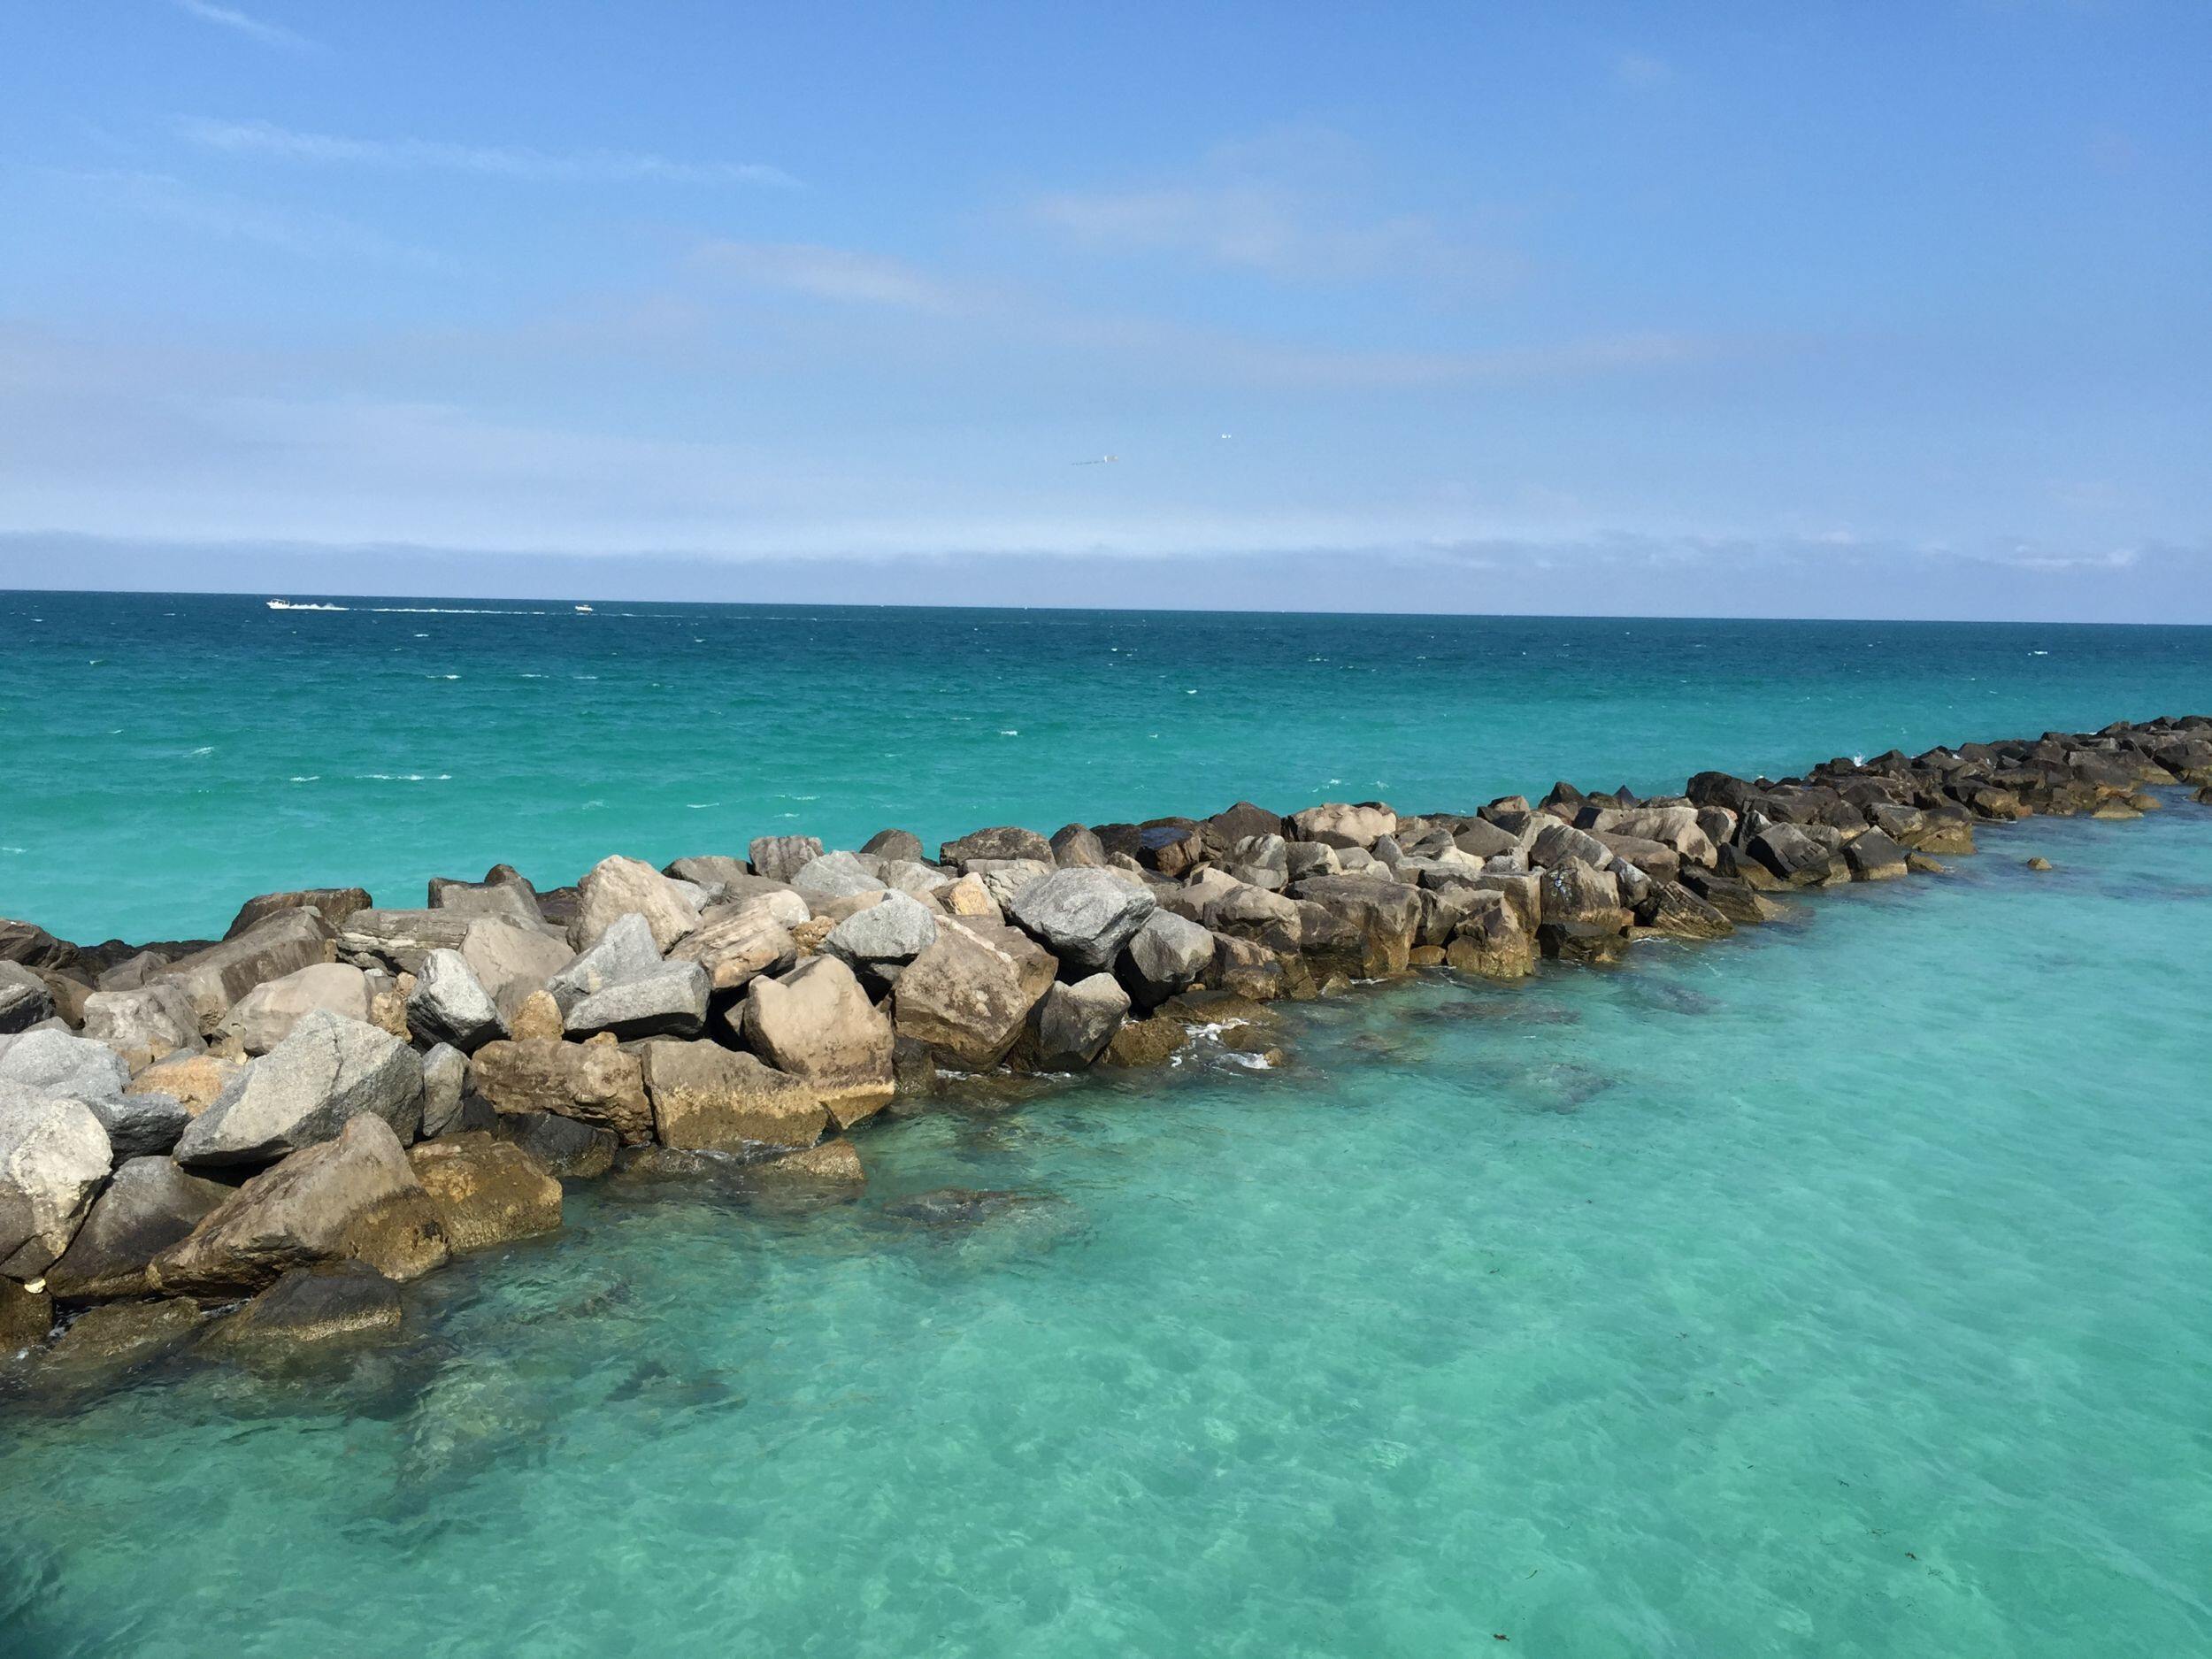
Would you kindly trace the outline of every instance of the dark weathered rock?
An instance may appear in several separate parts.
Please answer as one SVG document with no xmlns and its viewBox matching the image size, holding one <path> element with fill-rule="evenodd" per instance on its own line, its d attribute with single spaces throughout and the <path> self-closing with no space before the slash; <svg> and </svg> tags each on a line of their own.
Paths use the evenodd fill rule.
<svg viewBox="0 0 2212 1659">
<path fill-rule="evenodd" d="M 1115 970 L 1135 1007 L 1147 1011 L 1198 982 L 1215 959 L 1215 934 L 1199 923 L 1164 910 L 1152 911 L 1131 936 Z"/>
<path fill-rule="evenodd" d="M 802 1079 L 818 1092 L 833 1121 L 842 1129 L 872 1115 L 892 1098 L 894 1033 L 891 1021 L 872 1003 L 849 967 L 834 957 L 817 956 L 780 979 L 759 978 L 749 984 L 742 1009 L 733 1015 L 748 1045 L 778 1069 Z M 902 986 L 913 968 L 900 976 Z"/>
<path fill-rule="evenodd" d="M 0 1360 L 45 1341 L 54 1324 L 53 1297 L 43 1292 L 33 1292 L 14 1279 L 0 1277 Z"/>
<path fill-rule="evenodd" d="M 1285 995 L 1285 970 L 1282 959 L 1265 946 L 1217 931 L 1212 935 L 1215 954 L 1202 982 L 1211 987 L 1259 1001 L 1269 1001 Z"/>
<path fill-rule="evenodd" d="M 187 1236 L 232 1194 L 230 1187 L 190 1175 L 165 1156 L 139 1156 L 123 1162 L 94 1203 L 68 1248 L 46 1272 L 47 1287 L 55 1295 L 68 1301 L 97 1300 L 146 1294 L 151 1291 L 147 1268 L 154 1256 Z"/>
<path fill-rule="evenodd" d="M 941 845 L 938 864 L 964 872 L 971 860 L 1023 860 L 1054 866 L 1055 854 L 1051 841 L 1039 833 L 1017 826 L 996 826 L 978 831 Z"/>
<path fill-rule="evenodd" d="M 1006 911 L 1010 919 L 1040 942 L 1078 977 L 1110 968 L 1124 947 L 1155 911 L 1156 902 L 1150 893 L 1102 868 L 1079 867 L 1059 870 L 1022 887 Z"/>
<path fill-rule="evenodd" d="M 367 1114 L 392 1127 L 408 1123 L 419 1107 L 421 1087 L 420 1060 L 406 1044 L 375 1026 L 317 1010 L 303 1018 L 280 1044 L 242 1071 L 212 1106 L 195 1118 L 177 1144 L 176 1160 L 190 1168 L 262 1164 L 335 1136 L 353 1119 Z"/>
<path fill-rule="evenodd" d="M 660 964 L 649 972 L 607 987 L 580 1001 L 566 1012 L 565 1025 L 569 1035 L 580 1039 L 608 1032 L 621 1040 L 661 1036 L 692 1037 L 703 1031 L 710 990 L 706 971 L 696 962 L 673 961 Z"/>
<path fill-rule="evenodd" d="M 1283 838 L 1286 833 L 1286 822 L 1282 816 L 1248 801 L 1240 801 L 1231 807 L 1203 820 L 1200 827 L 1207 849 L 1217 859 L 1241 841 L 1265 837 Z"/>
<path fill-rule="evenodd" d="M 482 1132 L 471 1132 L 420 1143 L 408 1151 L 409 1162 L 454 1250 L 475 1249 L 558 1230 L 562 1221 L 562 1190 L 559 1181 L 520 1146 Z"/>
<path fill-rule="evenodd" d="M 1693 870 L 1685 872 L 1683 885 L 1711 905 L 1738 926 L 1757 925 L 1771 918 L 1777 912 L 1774 905 L 1746 881 L 1713 872 Z"/>
<path fill-rule="evenodd" d="M 753 1055 L 733 1052 L 707 1041 L 653 1041 L 639 1045 L 638 1052 L 660 1142 L 667 1147 L 744 1155 L 766 1148 L 788 1148 L 813 1146 L 828 1125 L 828 1115 L 818 1093 L 804 1080 L 767 1066 Z"/>
<path fill-rule="evenodd" d="M 234 1003 L 257 986 L 330 959 L 334 931 L 318 910 L 296 908 L 278 910 L 236 936 L 175 960 L 162 973 L 182 991 L 192 1008 L 202 1035 L 212 1034 Z"/>
<path fill-rule="evenodd" d="M 612 1131 L 623 1141 L 635 1145 L 651 1139 L 652 1116 L 637 1058 L 611 1042 L 580 1043 L 533 1039 L 492 1042 L 479 1049 L 469 1060 L 469 1087 L 500 1113 L 551 1112 Z"/>
<path fill-rule="evenodd" d="M 1843 858 L 1853 879 L 1862 881 L 1897 879 L 1908 873 L 1905 851 L 1879 828 L 1870 828 L 1844 845 Z"/>
<path fill-rule="evenodd" d="M 392 1332 L 402 1326 L 403 1317 L 398 1286 L 373 1267 L 360 1261 L 342 1261 L 290 1270 L 215 1329 L 214 1337 L 226 1344 L 297 1346 Z"/>
<path fill-rule="evenodd" d="M 1677 881 L 1662 881 L 1655 883 L 1649 899 L 1637 912 L 1637 921 L 1642 926 L 1673 937 L 1703 939 L 1724 937 L 1735 932 L 1733 924 L 1719 908 Z"/>
<path fill-rule="evenodd" d="M 1301 906 L 1302 949 L 1325 965 L 1370 979 L 1404 973 L 1421 918 L 1421 900 L 1413 889 L 1379 876 L 1314 877 L 1294 884 L 1288 893 Z M 1326 918 L 1325 929 L 1318 928 L 1315 912 Z"/>
<path fill-rule="evenodd" d="M 24 1032 L 55 1015 L 55 1006 L 51 992 L 38 972 L 16 963 L 0 960 L 0 1033 Z"/>
<path fill-rule="evenodd" d="M 1205 861 L 1209 853 L 1201 827 L 1193 819 L 1156 820 L 1140 826 L 1136 857 L 1142 867 L 1171 878 L 1179 877 Z"/>
<path fill-rule="evenodd" d="M 901 973 L 892 1003 L 897 1033 L 925 1043 L 942 1064 L 970 1071 L 987 1070 L 996 1064 L 1014 1044 L 1030 1012 L 1056 977 L 1056 959 L 1018 930 L 948 918 L 936 941 Z"/>
<path fill-rule="evenodd" d="M 1127 1020 L 1116 1031 L 1100 1056 L 1097 1064 L 1116 1068 L 1135 1068 L 1163 1064 L 1187 1043 L 1188 1033 L 1182 1022 L 1168 1016 L 1156 1014 L 1146 1018 Z"/>
<path fill-rule="evenodd" d="M 445 878 L 433 878 L 428 884 L 427 908 L 482 918 L 495 919 L 533 931 L 547 931 L 534 889 L 525 880 L 473 883 Z"/>
<path fill-rule="evenodd" d="M 380 1117 L 365 1114 L 350 1118 L 336 1139 L 309 1146 L 245 1183 L 204 1218 L 188 1237 L 155 1256 L 152 1279 L 162 1290 L 198 1296 L 228 1295 L 263 1289 L 290 1269 L 349 1259 L 363 1260 L 391 1278 L 409 1280 L 443 1263 L 449 1251 L 445 1235 L 390 1126 Z"/>
<path fill-rule="evenodd" d="M 379 964 L 396 973 L 418 973 L 431 949 L 462 948 L 472 925 L 483 919 L 460 910 L 372 908 L 349 915 L 336 934 L 335 947 L 339 956 L 349 961 Z"/>
<path fill-rule="evenodd" d="M 1056 983 L 1048 989 L 1033 1011 L 1028 1058 L 1034 1069 L 1049 1071 L 1080 1071 L 1092 1064 L 1123 1022 L 1131 1004 L 1129 995 L 1111 974 L 1100 972 L 1069 984 Z"/>
<path fill-rule="evenodd" d="M 926 861 L 926 849 L 918 835 L 902 829 L 886 828 L 872 835 L 863 845 L 861 852 L 885 859 L 921 863 Z"/>
<path fill-rule="evenodd" d="M 1054 861 L 1063 869 L 1106 866 L 1108 855 L 1101 838 L 1087 826 L 1079 823 L 1070 823 L 1055 833 L 1049 841 Z"/>
<path fill-rule="evenodd" d="M 0 918 L 0 962 L 16 964 L 34 971 L 65 969 L 74 964 L 80 953 L 73 944 L 59 940 L 42 928 L 26 921 Z"/>
<path fill-rule="evenodd" d="M 193 1118 L 183 1102 L 165 1094 L 134 1089 L 117 1098 L 86 1101 L 109 1135 L 112 1156 L 118 1160 L 172 1152 Z"/>
<path fill-rule="evenodd" d="M 0 1274 L 25 1280 L 38 1277 L 69 1245 L 112 1161 L 109 1138 L 91 1108 L 81 1101 L 44 1096 L 19 1084 L 0 1084 Z"/>
<path fill-rule="evenodd" d="M 818 838 L 809 836 L 775 836 L 757 838 L 750 842 L 748 854 L 754 872 L 759 877 L 787 884 L 803 866 L 824 855 L 824 845 Z"/>
<path fill-rule="evenodd" d="M 1493 890 L 1478 890 L 1469 895 L 1468 908 L 1455 924 L 1445 948 L 1447 964 L 1457 972 L 1493 979 L 1515 979 L 1532 973 L 1537 952 L 1535 940 L 1505 895 Z"/>
<path fill-rule="evenodd" d="M 495 1115 L 489 1133 L 522 1148 L 551 1174 L 562 1179 L 588 1179 L 605 1175 L 612 1167 L 620 1141 L 614 1132 L 554 1113 L 526 1110 Z"/>
<path fill-rule="evenodd" d="M 353 913 L 372 906 L 370 895 L 360 887 L 334 887 L 274 892 L 247 900 L 226 931 L 224 940 L 235 939 L 270 917 L 286 910 L 303 909 L 316 910 L 334 931 Z"/>
<path fill-rule="evenodd" d="M 1775 823 L 1756 833 L 1746 844 L 1746 851 L 1778 880 L 1789 887 L 1819 886 L 1831 879 L 1834 860 L 1829 849 L 1807 833 L 1803 826 L 1786 823 Z"/>
<path fill-rule="evenodd" d="M 106 1382 L 180 1349 L 198 1334 L 204 1320 L 198 1309 L 188 1300 L 172 1298 L 156 1302 L 115 1302 L 95 1306 L 81 1313 L 56 1337 L 44 1356 L 46 1375 L 81 1384 Z"/>
</svg>

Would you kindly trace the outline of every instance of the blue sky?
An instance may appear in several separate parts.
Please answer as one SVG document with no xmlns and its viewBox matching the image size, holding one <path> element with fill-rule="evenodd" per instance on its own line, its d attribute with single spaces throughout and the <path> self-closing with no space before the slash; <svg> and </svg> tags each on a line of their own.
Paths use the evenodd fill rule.
<svg viewBox="0 0 2212 1659">
<path fill-rule="evenodd" d="M 2196 0 L 1919 0 L 1904 4 L 928 6 L 0 0 L 0 583 L 1402 610 L 2212 618 L 2212 8 Z"/>
</svg>

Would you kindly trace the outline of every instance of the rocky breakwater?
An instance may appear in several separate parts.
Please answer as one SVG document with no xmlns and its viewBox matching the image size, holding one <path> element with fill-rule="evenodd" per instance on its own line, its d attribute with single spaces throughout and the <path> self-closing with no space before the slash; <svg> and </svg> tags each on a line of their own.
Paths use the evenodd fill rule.
<svg viewBox="0 0 2212 1659">
<path fill-rule="evenodd" d="M 1474 811 L 1403 815 L 1379 803 L 1321 804 L 1286 816 L 1245 803 L 1205 818 L 979 831 L 928 851 L 910 833 L 887 829 L 854 851 L 784 835 L 666 866 L 610 856 L 570 887 L 541 892 L 504 865 L 477 880 L 433 879 L 420 909 L 380 908 L 355 887 L 268 894 L 248 902 L 222 941 L 73 946 L 27 923 L 0 922 L 0 1348 L 111 1369 L 190 1342 L 293 1346 L 389 1329 L 405 1317 L 396 1286 L 468 1251 L 557 1230 L 565 1181 L 601 1175 L 619 1161 L 720 1156 L 766 1186 L 833 1194 L 864 1179 L 856 1133 L 896 1099 L 929 1095 L 947 1074 L 1061 1073 L 1166 1062 L 1201 1029 L 1265 1050 L 1271 1003 L 1426 969 L 1517 980 L 1547 963 L 1607 963 L 1646 939 L 1715 940 L 1769 918 L 1786 895 L 1941 869 L 1939 858 L 1974 851 L 1977 829 L 2040 813 L 2130 817 L 2161 804 L 2152 787 L 2190 784 L 2212 800 L 2212 718 L 1830 762 L 1780 781 L 1705 772 L 1666 798 L 1556 787 L 1540 802 L 1504 796 Z"/>
</svg>

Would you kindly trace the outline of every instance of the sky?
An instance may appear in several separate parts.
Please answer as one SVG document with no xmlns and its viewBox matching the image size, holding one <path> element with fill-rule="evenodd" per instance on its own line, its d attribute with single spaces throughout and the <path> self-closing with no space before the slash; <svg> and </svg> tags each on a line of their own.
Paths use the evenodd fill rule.
<svg viewBox="0 0 2212 1659">
<path fill-rule="evenodd" d="M 1856 0 L 1853 3 L 995 5 L 240 0 L 0 0 L 0 586 L 1272 609 L 2212 621 L 2212 14 L 2202 0 Z"/>
</svg>

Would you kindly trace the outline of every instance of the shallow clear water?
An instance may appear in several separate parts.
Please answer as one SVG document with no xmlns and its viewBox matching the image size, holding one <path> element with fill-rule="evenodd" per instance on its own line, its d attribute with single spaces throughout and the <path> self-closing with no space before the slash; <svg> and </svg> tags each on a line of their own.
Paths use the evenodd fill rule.
<svg viewBox="0 0 2212 1659">
<path fill-rule="evenodd" d="M 329 1376 L 183 1369 L 71 1406 L 0 1403 L 1 1649 L 35 1655 L 1384 1654 L 1613 1655 L 2191 1654 L 2211 1651 L 2212 1141 L 2200 1041 L 2212 982 L 2212 812 L 2177 801 L 2142 823 L 2038 822 L 1996 833 L 1952 875 L 1821 895 L 1786 923 L 1719 946 L 1644 949 L 1623 972 L 1548 973 L 1522 988 L 1423 980 L 1294 1012 L 1294 1064 L 1264 1075 L 1202 1059 L 1158 1078 L 1087 1081 L 1011 1113 L 941 1112 L 866 1131 L 867 1197 L 817 1213 L 766 1213 L 698 1180 L 572 1188 L 563 1237 L 477 1257 L 410 1292 L 414 1345 Z M 1013 1190 L 1040 1201 L 964 1230 L 902 1223 L 885 1205 L 944 1184 Z"/>
<path fill-rule="evenodd" d="M 1567 776 L 1586 787 L 1670 790 L 1705 766 L 1783 774 L 1831 757 L 2212 710 L 2212 628 L 647 606 L 571 607 L 494 602 L 350 600 L 345 611 L 270 611 L 257 598 L 0 593 L 0 722 L 11 746 L 0 808 L 0 910 L 79 940 L 197 937 L 221 931 L 245 896 L 280 887 L 365 885 L 385 904 L 421 903 L 425 880 L 511 862 L 542 886 L 563 884 L 611 851 L 653 859 L 737 850 L 763 833 L 816 833 L 847 846 L 890 824 L 939 840 L 993 822 L 1059 824 L 1212 811 L 1244 796 L 1286 812 L 1323 799 L 1385 798 L 1406 811 L 1459 809 Z"/>
</svg>

